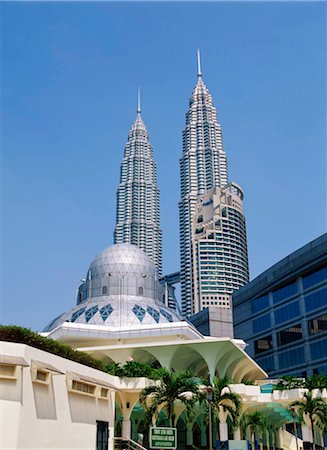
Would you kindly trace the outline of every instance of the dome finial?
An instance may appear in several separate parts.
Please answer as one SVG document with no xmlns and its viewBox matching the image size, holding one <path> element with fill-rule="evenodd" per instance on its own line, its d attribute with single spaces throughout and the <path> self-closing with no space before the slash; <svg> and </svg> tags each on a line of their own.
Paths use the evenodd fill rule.
<svg viewBox="0 0 327 450">
<path fill-rule="evenodd" d="M 200 49 L 198 47 L 197 52 L 197 69 L 198 69 L 197 73 L 198 77 L 201 77 L 202 76 L 201 67 L 200 53 Z"/>
<path fill-rule="evenodd" d="M 141 106 L 140 91 L 140 85 L 138 88 L 138 100 L 137 109 L 137 113 L 141 113 Z"/>
</svg>

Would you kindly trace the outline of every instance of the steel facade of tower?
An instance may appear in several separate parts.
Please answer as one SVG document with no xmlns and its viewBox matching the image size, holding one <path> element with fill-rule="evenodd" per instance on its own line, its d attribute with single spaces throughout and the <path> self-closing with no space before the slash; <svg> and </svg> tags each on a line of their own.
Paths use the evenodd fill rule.
<svg viewBox="0 0 327 450">
<path fill-rule="evenodd" d="M 124 152 L 124 157 L 121 164 L 120 182 L 117 193 L 116 226 L 114 232 L 114 243 L 128 243 L 136 245 L 147 253 L 156 266 L 160 275 L 162 268 L 162 232 L 160 228 L 160 200 L 159 190 L 157 184 L 157 175 L 156 164 L 153 157 L 153 149 L 150 143 L 148 132 L 143 122 L 141 115 L 140 100 L 139 95 L 137 114 L 136 119 L 131 128 L 128 135 L 128 140 Z"/>
<path fill-rule="evenodd" d="M 199 199 L 199 195 L 204 194 L 214 188 L 222 188 L 228 184 L 227 158 L 223 148 L 222 133 L 220 125 L 218 121 L 216 108 L 214 107 L 211 95 L 203 82 L 200 63 L 200 55 L 198 50 L 198 80 L 189 101 L 189 108 L 186 114 L 186 125 L 183 131 L 183 152 L 180 160 L 181 198 L 179 204 L 180 230 L 181 287 L 181 307 L 183 316 L 189 316 L 195 311 L 194 304 L 195 279 L 196 275 L 193 269 L 193 250 L 192 229 L 193 219 Z"/>
</svg>

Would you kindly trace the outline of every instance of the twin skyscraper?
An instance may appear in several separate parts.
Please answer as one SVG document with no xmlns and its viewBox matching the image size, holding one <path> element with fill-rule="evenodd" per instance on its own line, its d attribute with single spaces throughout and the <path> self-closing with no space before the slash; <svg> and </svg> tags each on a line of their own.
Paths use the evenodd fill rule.
<svg viewBox="0 0 327 450">
<path fill-rule="evenodd" d="M 200 54 L 198 49 L 198 65 L 197 82 L 189 101 L 189 108 L 186 114 L 186 123 L 183 133 L 183 151 L 180 163 L 181 196 L 179 204 L 180 250 L 181 312 L 186 318 L 208 307 L 230 308 L 232 292 L 247 283 L 249 279 L 247 245 L 245 219 L 243 213 L 243 190 L 236 184 L 228 181 L 227 157 L 223 147 L 222 132 L 211 96 L 202 78 Z M 157 267 L 159 274 L 162 274 L 162 232 L 160 226 L 160 210 L 156 168 L 148 132 L 142 120 L 139 93 L 136 119 L 130 130 L 121 166 L 120 183 L 117 192 L 116 226 L 114 233 L 114 242 L 135 244 L 145 251 Z"/>
</svg>

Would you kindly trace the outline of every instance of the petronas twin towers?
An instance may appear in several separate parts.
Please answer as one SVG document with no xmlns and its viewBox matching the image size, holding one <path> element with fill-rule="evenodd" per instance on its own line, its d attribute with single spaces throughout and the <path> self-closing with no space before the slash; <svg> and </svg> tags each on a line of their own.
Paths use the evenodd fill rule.
<svg viewBox="0 0 327 450">
<path fill-rule="evenodd" d="M 211 293 L 224 295 L 232 292 L 229 278 L 243 270 L 243 285 L 248 279 L 247 253 L 245 225 L 244 219 L 244 229 L 236 231 L 245 236 L 245 248 L 242 248 L 242 264 L 239 263 L 240 252 L 231 252 L 232 248 L 238 245 L 233 235 L 221 236 L 218 222 L 215 218 L 216 212 L 212 209 L 200 215 L 196 213 L 205 206 L 202 199 L 206 197 L 208 205 L 213 203 L 213 198 L 229 198 L 225 195 L 214 195 L 216 189 L 221 189 L 229 186 L 226 154 L 223 149 L 222 134 L 211 96 L 202 79 L 200 54 L 198 50 L 198 79 L 189 102 L 189 108 L 186 114 L 186 125 L 183 132 L 183 152 L 180 160 L 181 196 L 179 204 L 180 246 L 181 312 L 186 317 L 208 305 L 222 306 L 222 303 L 212 301 L 206 302 L 205 298 L 218 299 L 217 295 L 213 296 L 201 288 L 208 280 L 212 286 Z M 156 167 L 148 132 L 141 117 L 140 96 L 138 96 L 138 106 L 136 119 L 130 130 L 121 166 L 120 181 L 117 193 L 117 206 L 116 227 L 114 233 L 114 243 L 126 242 L 137 245 L 148 254 L 161 274 L 162 270 L 162 232 L 160 228 L 159 191 L 157 184 Z M 242 215 L 242 206 L 239 200 L 233 203 L 235 192 L 230 189 L 229 209 L 226 205 L 224 219 L 229 220 L 229 211 L 234 215 L 233 205 L 237 203 L 238 213 Z M 206 248 L 209 243 L 214 244 L 212 256 L 208 253 L 200 254 L 197 249 Z M 194 224 L 195 216 L 203 222 L 202 230 Z M 222 205 L 216 205 L 215 210 L 223 211 Z M 231 306 L 224 302 L 224 307 Z"/>
<path fill-rule="evenodd" d="M 120 182 L 117 193 L 116 225 L 114 233 L 114 243 L 130 243 L 136 245 L 146 252 L 156 266 L 160 275 L 162 270 L 162 232 L 160 228 L 160 217 L 159 190 L 157 184 L 157 176 L 156 165 L 153 156 L 153 150 L 149 139 L 149 135 L 141 117 L 140 92 L 138 94 L 138 106 L 136 119 L 130 130 L 127 143 L 125 147 L 124 156 L 121 166 L 120 178 Z"/>
</svg>

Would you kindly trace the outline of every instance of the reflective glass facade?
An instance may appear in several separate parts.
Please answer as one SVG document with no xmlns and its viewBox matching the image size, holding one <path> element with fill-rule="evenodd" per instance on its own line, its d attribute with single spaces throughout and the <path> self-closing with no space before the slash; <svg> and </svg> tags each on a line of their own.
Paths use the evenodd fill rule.
<svg viewBox="0 0 327 450">
<path fill-rule="evenodd" d="M 271 376 L 293 374 L 299 376 L 309 375 L 315 373 L 327 373 L 327 234 L 324 234 L 279 262 L 242 288 L 233 294 L 234 332 L 235 337 L 244 339 L 248 344 L 247 351 Z"/>
</svg>

